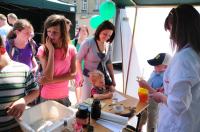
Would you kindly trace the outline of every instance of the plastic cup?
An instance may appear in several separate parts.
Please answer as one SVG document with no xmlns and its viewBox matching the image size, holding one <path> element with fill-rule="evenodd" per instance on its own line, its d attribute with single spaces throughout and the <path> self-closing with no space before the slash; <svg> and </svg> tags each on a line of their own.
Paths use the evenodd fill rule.
<svg viewBox="0 0 200 132">
<path fill-rule="evenodd" d="M 142 102 L 147 102 L 148 100 L 148 90 L 144 88 L 139 88 L 138 91 L 139 100 Z"/>
</svg>

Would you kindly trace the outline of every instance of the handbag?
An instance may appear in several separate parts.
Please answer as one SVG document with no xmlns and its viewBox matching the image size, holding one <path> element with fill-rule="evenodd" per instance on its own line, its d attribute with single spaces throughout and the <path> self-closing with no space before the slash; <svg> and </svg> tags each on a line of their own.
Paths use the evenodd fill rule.
<svg viewBox="0 0 200 132">
<path fill-rule="evenodd" d="M 108 86 L 112 85 L 112 81 L 109 75 L 108 74 L 106 69 L 105 66 L 102 61 L 101 61 L 98 66 L 97 69 L 97 70 L 101 71 L 104 75 L 105 81 L 105 85 L 109 85 Z"/>
<path fill-rule="evenodd" d="M 107 69 L 105 63 L 102 62 L 104 62 L 105 54 L 101 52 L 98 45 L 96 41 L 95 40 L 97 48 L 99 52 L 100 53 L 97 53 L 98 56 L 101 60 L 97 67 L 97 70 L 101 71 L 104 75 L 105 81 L 105 85 L 109 85 L 108 86 L 112 85 L 112 81 L 108 73 L 107 74 Z"/>
</svg>

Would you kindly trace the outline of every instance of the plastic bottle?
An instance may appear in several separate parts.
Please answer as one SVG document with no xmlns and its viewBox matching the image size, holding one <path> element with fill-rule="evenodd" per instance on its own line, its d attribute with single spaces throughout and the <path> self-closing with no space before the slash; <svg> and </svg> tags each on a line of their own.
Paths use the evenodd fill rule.
<svg viewBox="0 0 200 132">
<path fill-rule="evenodd" d="M 91 118 L 97 120 L 99 117 L 100 119 L 101 111 L 101 107 L 100 100 L 96 99 L 94 99 L 91 107 Z"/>
</svg>

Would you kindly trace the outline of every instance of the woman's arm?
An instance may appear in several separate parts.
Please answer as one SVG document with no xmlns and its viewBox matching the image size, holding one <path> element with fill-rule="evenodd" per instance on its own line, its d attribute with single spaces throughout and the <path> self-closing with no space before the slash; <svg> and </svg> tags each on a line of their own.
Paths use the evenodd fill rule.
<svg viewBox="0 0 200 132">
<path fill-rule="evenodd" d="M 60 76 L 55 76 L 52 81 L 53 83 L 60 82 L 68 80 L 74 79 L 76 75 L 76 56 L 75 54 L 71 61 L 70 70 L 69 72 Z"/>
<path fill-rule="evenodd" d="M 45 48 L 43 44 L 43 47 L 40 47 L 38 52 L 42 52 L 40 51 L 41 49 L 43 53 L 41 53 L 43 54 L 38 56 L 38 57 L 42 66 L 43 72 L 43 77 L 41 79 L 41 84 L 43 80 L 43 79 L 50 80 L 54 79 L 53 78 L 54 70 L 54 48 L 50 40 L 49 39 L 48 37 L 46 40 L 46 44 L 45 44 L 49 52 L 48 53 L 48 57 L 44 52 L 44 48 Z"/>
<path fill-rule="evenodd" d="M 108 65 L 107 63 L 107 68 L 110 76 L 112 80 L 112 85 L 115 86 L 116 86 L 114 75 L 113 65 L 114 64 L 110 63 Z"/>
<path fill-rule="evenodd" d="M 79 86 L 75 88 L 75 92 L 77 101 L 77 103 L 81 103 L 81 96 L 82 94 L 81 90 L 81 86 L 80 88 Z"/>
<path fill-rule="evenodd" d="M 107 99 L 112 98 L 113 94 L 112 92 L 107 92 L 109 93 L 99 94 L 93 94 L 93 98 L 96 99 L 101 99 L 99 100 L 103 99 Z"/>
<path fill-rule="evenodd" d="M 163 104 L 167 105 L 167 96 L 160 92 L 155 92 L 149 95 L 149 97 L 151 97 L 153 99 L 158 103 L 165 103 Z"/>
<path fill-rule="evenodd" d="M 34 73 L 36 73 L 38 69 L 38 64 L 34 56 L 32 58 L 32 66 L 33 66 L 31 71 Z"/>
<path fill-rule="evenodd" d="M 80 50 L 78 51 L 76 64 L 77 68 L 77 73 L 79 74 L 80 78 L 79 82 L 79 86 L 82 86 L 83 82 L 82 66 L 82 62 L 88 54 L 89 51 L 91 47 L 91 45 L 89 41 L 90 41 L 92 40 L 87 40 L 83 42 L 80 47 Z"/>
<path fill-rule="evenodd" d="M 74 79 L 76 75 L 76 56 L 74 56 L 71 61 L 70 70 L 69 72 L 59 76 L 54 76 L 52 80 L 48 80 L 48 79 L 43 80 L 43 84 L 51 83 L 55 83 L 62 82 L 68 80 Z"/>
<path fill-rule="evenodd" d="M 76 63 L 77 71 L 78 74 L 80 78 L 78 84 L 80 86 L 82 86 L 83 80 L 82 68 L 81 61 L 77 59 Z"/>
</svg>

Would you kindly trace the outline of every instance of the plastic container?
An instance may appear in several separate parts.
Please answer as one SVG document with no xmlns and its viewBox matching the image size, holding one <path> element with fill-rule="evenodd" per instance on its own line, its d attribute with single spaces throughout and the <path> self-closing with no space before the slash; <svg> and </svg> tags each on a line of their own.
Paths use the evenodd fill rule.
<svg viewBox="0 0 200 132">
<path fill-rule="evenodd" d="M 69 126 L 73 119 L 75 115 L 75 111 L 71 108 L 65 106 L 55 101 L 47 101 L 42 103 L 25 110 L 22 116 L 19 121 L 18 121 L 21 127 L 24 132 L 59 132 L 63 130 Z"/>
<path fill-rule="evenodd" d="M 148 90 L 144 88 L 139 88 L 138 91 L 138 95 L 141 102 L 147 102 L 148 100 Z"/>
</svg>

